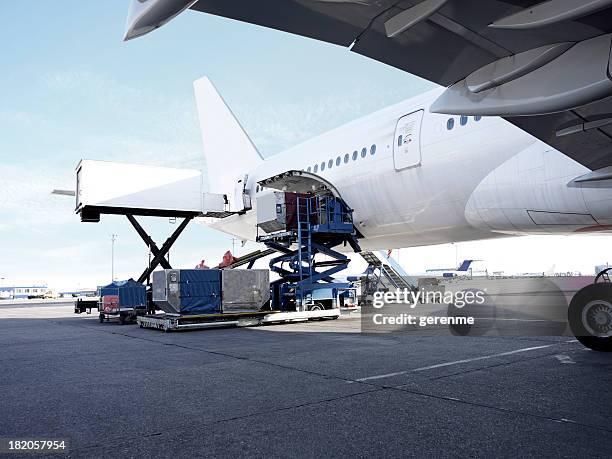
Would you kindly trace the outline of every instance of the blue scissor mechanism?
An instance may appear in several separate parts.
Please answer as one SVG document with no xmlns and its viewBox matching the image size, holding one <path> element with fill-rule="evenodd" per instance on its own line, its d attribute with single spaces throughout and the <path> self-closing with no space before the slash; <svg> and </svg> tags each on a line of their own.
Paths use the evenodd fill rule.
<svg viewBox="0 0 612 459">
<path fill-rule="evenodd" d="M 269 262 L 270 270 L 281 277 L 271 284 L 273 307 L 283 311 L 306 311 L 314 305 L 313 293 L 320 289 L 330 289 L 338 291 L 351 287 L 347 282 L 336 282 L 332 276 L 347 268 L 350 260 L 346 255 L 333 249 L 341 245 L 349 246 L 356 252 L 360 251 L 353 222 L 352 209 L 340 198 L 330 194 L 320 195 L 304 193 L 277 192 L 281 202 L 276 204 L 276 209 L 282 223 L 281 230 L 258 236 L 258 241 L 264 243 L 267 247 L 280 253 Z"/>
</svg>

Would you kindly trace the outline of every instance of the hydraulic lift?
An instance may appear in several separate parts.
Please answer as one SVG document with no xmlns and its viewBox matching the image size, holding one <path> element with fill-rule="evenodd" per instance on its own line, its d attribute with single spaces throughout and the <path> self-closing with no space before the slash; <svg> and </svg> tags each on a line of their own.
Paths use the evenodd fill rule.
<svg viewBox="0 0 612 459">
<path fill-rule="evenodd" d="M 112 214 L 123 214 L 134 228 L 145 244 L 149 249 L 154 258 L 150 258 L 147 266 L 137 280 L 137 282 L 143 284 L 148 287 L 148 312 L 154 312 L 155 307 L 152 303 L 150 295 L 151 275 L 159 265 L 165 269 L 172 269 L 168 256 L 170 250 L 179 237 L 191 221 L 195 218 L 196 214 L 188 215 L 180 215 L 184 218 L 178 226 L 166 240 L 160 248 L 128 209 L 119 210 L 114 208 Z"/>
<path fill-rule="evenodd" d="M 173 269 L 166 257 L 173 245 L 184 230 L 194 217 L 194 215 L 186 216 L 176 229 L 164 243 L 160 249 L 131 213 L 124 214 L 150 250 L 154 258 L 150 262 L 148 266 L 137 280 L 140 284 L 145 282 L 150 283 L 150 274 L 160 265 L 165 269 Z"/>
<path fill-rule="evenodd" d="M 341 198 L 328 194 L 295 194 L 295 223 L 291 228 L 258 236 L 257 240 L 265 244 L 269 249 L 277 251 L 281 254 L 269 261 L 270 270 L 281 277 L 271 284 L 272 294 L 272 305 L 282 312 L 320 310 L 321 306 L 315 300 L 314 291 L 325 289 L 331 292 L 331 297 L 336 298 L 336 292 L 350 288 L 349 283 L 336 281 L 332 276 L 347 268 L 350 259 L 344 254 L 333 249 L 340 245 L 348 245 L 356 252 L 360 251 L 352 216 L 352 211 Z M 317 255 L 325 255 L 329 260 L 317 260 Z"/>
</svg>

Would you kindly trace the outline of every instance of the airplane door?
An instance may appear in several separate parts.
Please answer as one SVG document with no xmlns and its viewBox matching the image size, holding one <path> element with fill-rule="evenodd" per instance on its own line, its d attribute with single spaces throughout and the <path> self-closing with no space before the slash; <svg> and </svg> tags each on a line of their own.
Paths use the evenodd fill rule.
<svg viewBox="0 0 612 459">
<path fill-rule="evenodd" d="M 396 170 L 412 167 L 421 166 L 421 155 L 420 140 L 421 126 L 424 110 L 419 111 L 406 115 L 399 119 L 397 123 L 395 133 L 393 154 L 394 162 L 394 166 Z"/>
<path fill-rule="evenodd" d="M 251 199 L 246 188 L 248 179 L 248 174 L 244 174 L 237 178 L 234 188 L 234 205 L 232 206 L 232 210 L 237 211 L 244 211 L 252 209 L 251 203 Z"/>
</svg>

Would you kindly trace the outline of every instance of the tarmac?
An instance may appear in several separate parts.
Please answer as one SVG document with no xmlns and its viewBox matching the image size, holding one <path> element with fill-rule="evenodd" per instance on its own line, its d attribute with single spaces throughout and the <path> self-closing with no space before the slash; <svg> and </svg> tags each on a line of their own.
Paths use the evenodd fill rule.
<svg viewBox="0 0 612 459">
<path fill-rule="evenodd" d="M 323 457 L 346 455 L 358 457 L 609 457 L 612 453 L 612 354 L 591 352 L 570 337 L 486 337 L 422 336 L 409 333 L 370 335 L 360 333 L 360 318 L 351 316 L 331 321 L 166 333 L 113 323 L 100 324 L 96 315 L 73 315 L 72 304 L 0 304 L 0 439 L 68 439 L 65 454 L 76 457 L 194 456 Z"/>
</svg>

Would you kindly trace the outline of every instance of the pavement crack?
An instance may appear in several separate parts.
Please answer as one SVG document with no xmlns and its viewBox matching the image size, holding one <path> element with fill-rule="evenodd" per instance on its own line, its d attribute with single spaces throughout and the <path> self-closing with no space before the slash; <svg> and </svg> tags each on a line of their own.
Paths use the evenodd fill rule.
<svg viewBox="0 0 612 459">
<path fill-rule="evenodd" d="M 279 407 L 267 410 L 261 410 L 254 412 L 237 416 L 222 418 L 202 423 L 200 428 L 194 428 L 193 431 L 206 432 L 212 426 L 224 423 L 238 421 L 264 415 L 272 414 L 307 407 L 315 406 L 326 403 L 330 403 L 341 400 L 348 399 L 353 397 L 385 390 L 386 388 L 380 387 L 374 390 L 369 390 L 348 394 L 341 395 L 292 405 Z M 83 446 L 78 448 L 73 448 L 71 452 L 89 450 L 100 448 L 106 448 L 110 446 L 116 446 L 127 443 L 133 443 L 135 439 L 133 434 L 114 438 L 113 443 L 107 442 L 103 445 L 97 443 Z M 167 435 L 176 432 L 183 431 L 182 427 L 168 428 L 163 432 L 158 432 L 140 435 L 139 437 L 144 439 L 150 437 Z M 181 439 L 174 438 L 173 441 L 181 442 Z"/>
<path fill-rule="evenodd" d="M 488 409 L 508 414 L 533 418 L 561 423 L 568 423 L 586 428 L 612 433 L 612 430 L 601 426 L 587 424 L 563 418 L 556 418 L 549 416 L 517 410 L 510 408 L 504 408 L 498 406 L 464 400 L 453 397 L 441 395 L 436 395 L 424 392 L 409 389 L 404 387 L 390 386 L 384 386 L 386 389 L 406 392 L 413 395 L 441 400 Z"/>
</svg>

